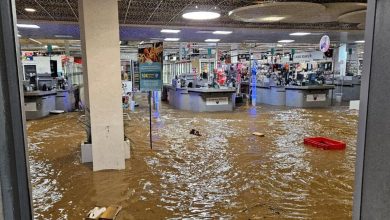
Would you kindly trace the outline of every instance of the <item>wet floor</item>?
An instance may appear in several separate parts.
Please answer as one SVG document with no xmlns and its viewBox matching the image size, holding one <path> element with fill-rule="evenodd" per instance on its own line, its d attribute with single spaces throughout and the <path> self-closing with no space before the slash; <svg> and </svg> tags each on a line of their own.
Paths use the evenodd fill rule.
<svg viewBox="0 0 390 220">
<path fill-rule="evenodd" d="M 175 219 L 188 218 L 201 219 L 205 218 L 216 219 L 351 219 L 357 125 L 358 116 L 356 111 L 351 111 L 341 107 L 326 109 L 292 109 L 281 107 L 260 106 L 253 108 L 245 106 L 239 107 L 232 113 L 193 113 L 171 109 L 168 105 L 162 105 L 159 119 L 153 119 L 153 131 L 154 149 L 150 150 L 149 145 L 147 108 L 142 106 L 133 113 L 129 113 L 131 120 L 125 122 L 125 133 L 132 140 L 131 159 L 126 162 L 126 170 L 114 171 L 92 172 L 92 164 L 80 164 L 80 144 L 85 138 L 85 132 L 77 119 L 81 113 L 73 113 L 58 115 L 35 121 L 28 121 L 29 148 L 35 215 L 36 219 L 82 219 L 90 209 L 96 206 L 119 205 L 123 207 L 117 219 Z M 347 142 L 346 151 L 327 151 L 303 145 L 303 138 L 316 135 L 326 136 Z M 202 133 L 200 137 L 188 134 L 192 128 Z M 265 137 L 252 136 L 253 131 L 264 133 Z"/>
</svg>

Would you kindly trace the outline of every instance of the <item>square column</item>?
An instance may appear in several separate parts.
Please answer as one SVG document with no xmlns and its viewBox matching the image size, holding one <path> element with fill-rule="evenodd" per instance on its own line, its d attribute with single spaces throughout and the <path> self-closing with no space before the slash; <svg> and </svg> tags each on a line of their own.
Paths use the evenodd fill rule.
<svg viewBox="0 0 390 220">
<path fill-rule="evenodd" d="M 118 4 L 118 0 L 79 0 L 79 8 L 80 30 L 82 47 L 84 76 L 86 116 L 90 118 L 92 145 L 92 159 L 94 171 L 112 169 L 125 169 L 125 158 L 124 137 L 121 82 L 119 33 Z"/>
<path fill-rule="evenodd" d="M 353 213 L 353 220 L 389 219 L 390 213 L 390 125 L 390 104 L 389 100 L 390 88 L 390 73 L 389 69 L 390 43 L 390 5 L 390 0 L 369 0 L 366 19 L 365 42 L 364 65 L 362 76 L 361 101 L 360 105 L 359 126 L 356 164 L 355 181 L 354 208 Z"/>
<path fill-rule="evenodd" d="M 30 172 L 28 159 L 27 136 L 25 126 L 25 116 L 22 83 L 23 75 L 21 69 L 19 53 L 19 41 L 17 36 L 15 0 L 1 0 L 0 3 L 0 219 L 33 219 L 32 199 L 30 181 Z"/>
</svg>

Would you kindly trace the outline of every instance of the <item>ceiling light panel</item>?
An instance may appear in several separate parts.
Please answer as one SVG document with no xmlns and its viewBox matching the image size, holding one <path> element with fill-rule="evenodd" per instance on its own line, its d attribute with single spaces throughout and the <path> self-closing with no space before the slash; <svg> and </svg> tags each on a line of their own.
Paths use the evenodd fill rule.
<svg viewBox="0 0 390 220">
<path fill-rule="evenodd" d="M 32 12 L 30 13 L 36 12 L 36 9 L 32 8 L 25 8 L 24 10 L 27 12 Z"/>
<path fill-rule="evenodd" d="M 17 27 L 20 28 L 27 28 L 36 29 L 41 28 L 37 25 L 31 24 L 17 24 Z"/>
<path fill-rule="evenodd" d="M 179 38 L 165 38 L 164 41 L 178 41 L 181 39 Z"/>
<path fill-rule="evenodd" d="M 221 16 L 220 13 L 209 11 L 191 11 L 193 12 L 188 12 L 183 14 L 182 16 L 184 19 L 195 20 L 210 20 L 219 18 Z"/>
<path fill-rule="evenodd" d="M 180 33 L 181 31 L 182 30 L 168 29 L 163 29 L 162 28 L 161 33 Z"/>
<path fill-rule="evenodd" d="M 199 30 L 201 31 L 196 31 L 196 33 L 201 34 L 211 34 L 215 31 L 207 30 Z"/>
<path fill-rule="evenodd" d="M 282 43 L 291 43 L 295 41 L 296 40 L 280 40 L 277 42 Z"/>
<path fill-rule="evenodd" d="M 206 39 L 205 42 L 218 42 L 221 40 L 219 39 Z"/>
<path fill-rule="evenodd" d="M 53 35 L 57 38 L 71 38 L 74 36 L 68 35 Z"/>
<path fill-rule="evenodd" d="M 211 33 L 214 33 L 212 34 L 219 35 L 227 35 L 232 34 L 232 31 L 215 31 Z"/>
<path fill-rule="evenodd" d="M 294 32 L 296 33 L 291 33 L 288 35 L 293 36 L 304 36 L 311 35 L 311 33 L 305 32 Z"/>
</svg>

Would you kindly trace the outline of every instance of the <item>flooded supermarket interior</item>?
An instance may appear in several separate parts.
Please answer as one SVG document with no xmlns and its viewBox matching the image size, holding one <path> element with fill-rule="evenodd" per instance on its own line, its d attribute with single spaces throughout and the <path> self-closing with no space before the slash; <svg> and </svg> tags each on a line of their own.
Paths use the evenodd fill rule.
<svg viewBox="0 0 390 220">
<path fill-rule="evenodd" d="M 386 94 L 390 93 L 388 68 L 390 24 L 390 1 L 380 0 L 259 0 L 147 0 L 73 0 L 57 1 L 35 0 L 5 0 L 0 3 L 0 152 L 0 219 L 112 219 L 357 219 L 387 219 L 390 214 L 390 164 L 389 133 L 390 107 Z"/>
</svg>

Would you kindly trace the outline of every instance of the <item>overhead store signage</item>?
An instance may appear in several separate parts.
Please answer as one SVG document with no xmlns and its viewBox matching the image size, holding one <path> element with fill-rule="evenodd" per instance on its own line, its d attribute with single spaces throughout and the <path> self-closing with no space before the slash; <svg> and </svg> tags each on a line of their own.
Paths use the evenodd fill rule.
<svg viewBox="0 0 390 220">
<path fill-rule="evenodd" d="M 152 91 L 161 90 L 162 86 L 162 80 L 163 58 L 163 45 L 162 41 L 157 43 L 153 43 L 140 45 L 138 51 L 138 55 L 140 75 L 140 91 Z"/>
<path fill-rule="evenodd" d="M 300 53 L 294 54 L 293 59 L 294 62 L 310 62 L 316 60 L 321 60 L 325 59 L 323 53 L 319 51 L 316 51 L 312 52 Z"/>
<path fill-rule="evenodd" d="M 321 38 L 320 43 L 320 45 L 319 46 L 321 51 L 325 53 L 326 52 L 329 50 L 330 46 L 330 40 L 329 36 L 325 35 Z"/>
<path fill-rule="evenodd" d="M 295 49 L 291 49 L 291 53 L 294 57 L 294 55 L 296 51 Z"/>
<path fill-rule="evenodd" d="M 238 54 L 238 60 L 245 60 L 249 61 L 250 59 L 250 54 Z"/>
<path fill-rule="evenodd" d="M 50 53 L 52 52 L 53 48 L 51 44 L 48 44 L 47 47 L 47 52 Z"/>
</svg>

